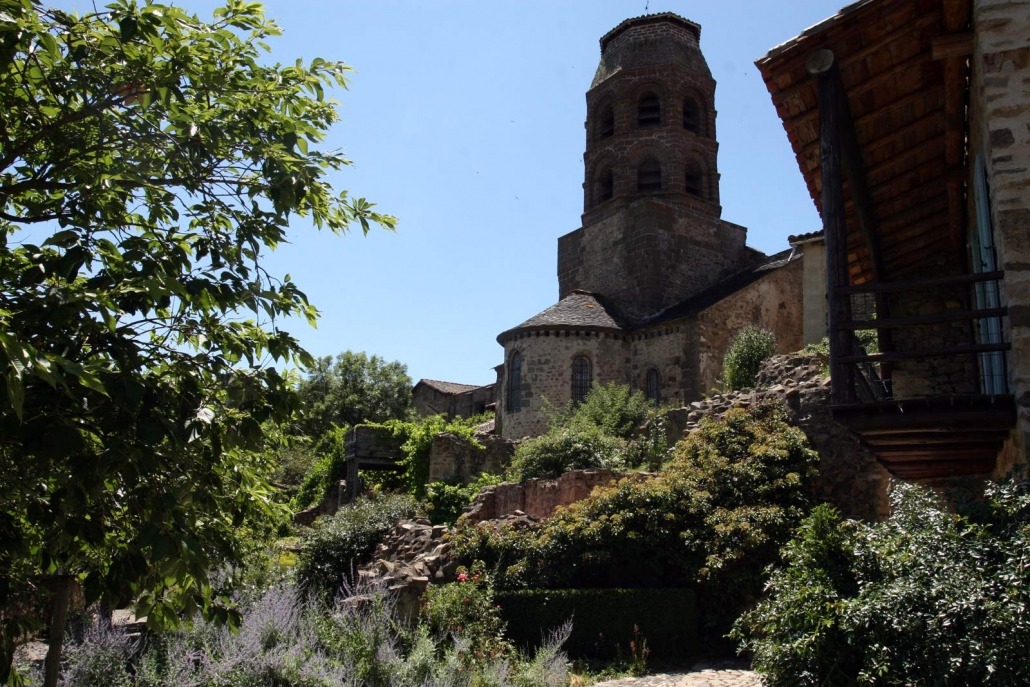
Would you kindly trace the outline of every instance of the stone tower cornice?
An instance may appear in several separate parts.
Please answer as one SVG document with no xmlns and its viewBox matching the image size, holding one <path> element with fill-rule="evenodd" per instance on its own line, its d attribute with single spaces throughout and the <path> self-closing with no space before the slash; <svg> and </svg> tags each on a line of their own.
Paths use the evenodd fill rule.
<svg viewBox="0 0 1030 687">
<path fill-rule="evenodd" d="M 701 26 L 677 14 L 669 12 L 646 14 L 624 20 L 600 39 L 599 43 L 602 54 L 605 52 L 607 45 L 619 35 L 631 27 L 655 23 L 667 22 L 678 23 L 693 33 L 696 41 L 700 41 Z"/>
</svg>

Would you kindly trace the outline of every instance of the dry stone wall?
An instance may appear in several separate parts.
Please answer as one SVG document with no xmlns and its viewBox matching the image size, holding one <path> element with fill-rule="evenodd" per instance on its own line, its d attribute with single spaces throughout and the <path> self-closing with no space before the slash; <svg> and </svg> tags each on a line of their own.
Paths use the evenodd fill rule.
<svg viewBox="0 0 1030 687">
<path fill-rule="evenodd" d="M 506 483 L 484 489 L 462 517 L 477 522 L 496 519 L 509 515 L 522 515 L 540 519 L 550 517 L 559 506 L 566 506 L 586 498 L 597 486 L 605 486 L 627 475 L 608 469 L 570 471 L 555 479 L 531 479 L 519 484 Z M 629 477 L 636 479 L 647 479 L 652 476 L 647 473 L 630 473 Z"/>
<path fill-rule="evenodd" d="M 717 395 L 690 404 L 688 408 L 673 414 L 669 425 L 682 423 L 684 436 L 694 429 L 706 417 L 718 417 L 734 406 L 748 406 L 765 399 L 779 399 L 785 402 L 792 413 L 794 423 L 805 432 L 813 449 L 819 454 L 818 473 L 812 488 L 812 495 L 816 502 L 829 502 L 838 508 L 845 517 L 878 520 L 889 514 L 888 490 L 890 475 L 845 427 L 833 421 L 830 411 L 829 380 L 824 371 L 824 362 L 820 357 L 801 353 L 773 356 L 764 364 L 758 377 L 756 390 Z"/>
</svg>

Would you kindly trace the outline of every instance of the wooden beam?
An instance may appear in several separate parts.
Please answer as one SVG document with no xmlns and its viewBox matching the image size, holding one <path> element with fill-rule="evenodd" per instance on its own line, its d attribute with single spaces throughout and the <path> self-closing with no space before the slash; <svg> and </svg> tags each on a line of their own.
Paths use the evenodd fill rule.
<svg viewBox="0 0 1030 687">
<path fill-rule="evenodd" d="M 822 212 L 826 257 L 826 273 L 829 298 L 828 311 L 831 384 L 831 404 L 845 404 L 855 400 L 854 367 L 842 363 L 839 358 L 853 353 L 850 333 L 840 328 L 839 324 L 850 320 L 850 299 L 838 296 L 838 289 L 848 284 L 847 220 L 845 214 L 839 128 L 840 110 L 838 103 L 843 94 L 840 79 L 831 77 L 829 72 L 834 71 L 834 54 L 828 50 L 818 50 L 809 55 L 806 61 L 806 71 L 816 79 L 820 129 L 820 168 L 822 180 Z"/>
<path fill-rule="evenodd" d="M 840 287 L 837 292 L 845 294 L 856 293 L 890 292 L 916 289 L 921 288 L 932 288 L 940 286 L 996 281 L 1004 277 L 1004 271 L 993 271 L 995 272 L 971 273 L 932 278 L 905 280 Z"/>
<path fill-rule="evenodd" d="M 896 362 L 915 359 L 919 360 L 931 357 L 949 357 L 967 354 L 990 352 L 1002 352 L 1011 350 L 1011 343 L 999 343 L 995 344 L 971 344 L 935 349 L 910 350 L 858 355 L 839 356 L 839 362 L 843 364 L 870 362 Z"/>
<path fill-rule="evenodd" d="M 860 149 L 847 93 L 832 51 L 820 50 L 811 54 L 805 68 L 818 79 L 818 97 L 820 112 L 827 108 L 835 110 L 836 117 L 835 130 L 841 166 L 849 187 L 851 199 L 866 246 L 873 280 L 879 282 L 886 278 L 883 268 L 882 256 L 875 217 L 870 199 L 864 163 Z M 894 349 L 892 333 L 887 329 L 877 329 L 877 336 L 880 350 L 889 351 Z M 877 316 L 889 317 L 889 303 L 885 296 L 878 294 L 874 297 Z M 890 366 L 885 366 L 880 370 L 881 382 L 887 382 L 891 376 Z M 841 214 L 846 215 L 845 209 L 841 206 Z M 830 86 L 823 85 L 832 82 Z"/>
<path fill-rule="evenodd" d="M 971 0 L 943 0 L 943 22 L 945 31 L 949 33 L 954 33 L 965 30 L 969 27 L 971 20 Z"/>
<path fill-rule="evenodd" d="M 906 327 L 947 322 L 978 319 L 992 317 L 999 317 L 1007 315 L 1008 311 L 1006 307 L 969 311 L 965 310 L 945 312 L 925 315 L 885 318 L 879 318 L 872 320 L 858 320 L 844 323 L 840 326 L 850 330 L 864 330 L 887 327 Z"/>
<path fill-rule="evenodd" d="M 931 40 L 931 54 L 933 59 L 937 60 L 955 57 L 965 57 L 972 54 L 975 48 L 975 37 L 973 33 L 959 33 L 939 37 Z"/>
</svg>

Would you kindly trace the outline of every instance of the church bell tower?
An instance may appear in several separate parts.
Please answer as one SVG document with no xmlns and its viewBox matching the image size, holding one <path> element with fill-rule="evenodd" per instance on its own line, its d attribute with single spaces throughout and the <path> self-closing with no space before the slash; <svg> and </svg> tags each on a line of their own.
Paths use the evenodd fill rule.
<svg viewBox="0 0 1030 687">
<path fill-rule="evenodd" d="M 586 97 L 587 105 L 583 227 L 559 239 L 558 268 L 560 299 L 579 289 L 603 295 L 632 320 L 643 320 L 701 291 L 728 274 L 747 266 L 746 229 L 721 220 L 717 158 L 715 84 L 699 46 L 701 26 L 674 14 L 664 13 L 627 19 L 600 39 L 601 61 Z"/>
</svg>

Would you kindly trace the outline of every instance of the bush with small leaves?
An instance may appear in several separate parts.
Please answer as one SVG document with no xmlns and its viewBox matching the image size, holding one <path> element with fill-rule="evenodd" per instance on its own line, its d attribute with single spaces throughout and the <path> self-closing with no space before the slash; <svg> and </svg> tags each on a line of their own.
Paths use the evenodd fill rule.
<svg viewBox="0 0 1030 687">
<path fill-rule="evenodd" d="M 623 439 L 607 434 L 598 427 L 584 425 L 556 429 L 544 435 L 523 441 L 516 449 L 508 471 L 507 478 L 514 481 L 523 481 L 534 478 L 555 478 L 568 471 L 595 468 L 620 469 L 626 467 L 625 456 L 627 444 Z"/>
<path fill-rule="evenodd" d="M 426 484 L 425 498 L 422 504 L 426 511 L 429 518 L 433 524 L 454 524 L 466 506 L 470 505 L 484 488 L 499 484 L 504 480 L 501 476 L 487 473 L 482 473 L 468 484 L 453 484 L 439 481 Z"/>
<path fill-rule="evenodd" d="M 828 506 L 814 510 L 785 550 L 786 564 L 772 572 L 766 599 L 737 622 L 733 633 L 754 656 L 754 663 L 770 686 L 850 684 L 1030 685 L 1030 664 L 1025 651 L 1030 642 L 1030 519 L 1030 491 L 1026 483 L 1009 480 L 988 486 L 983 502 L 956 514 L 946 509 L 928 488 L 898 483 L 892 494 L 892 515 L 887 521 L 873 525 L 843 520 Z"/>
<path fill-rule="evenodd" d="M 505 624 L 494 601 L 493 587 L 481 561 L 476 561 L 470 568 L 460 567 L 457 571 L 456 580 L 452 583 L 431 586 L 427 591 L 424 613 L 430 627 L 444 642 L 453 642 L 461 661 L 469 666 L 498 659 L 511 653 L 514 649 L 505 637 Z"/>
<path fill-rule="evenodd" d="M 776 343 L 774 333 L 748 324 L 737 333 L 723 359 L 723 381 L 726 388 L 730 390 L 746 389 L 754 387 L 757 376 L 763 362 L 775 353 Z"/>
<path fill-rule="evenodd" d="M 379 541 L 400 519 L 414 515 L 414 500 L 405 495 L 386 495 L 375 497 L 363 497 L 343 508 L 331 517 L 321 519 L 307 538 L 297 566 L 296 575 L 300 587 L 305 593 L 323 598 L 331 598 L 341 592 L 345 585 L 353 584 L 357 566 L 367 561 Z"/>
</svg>

